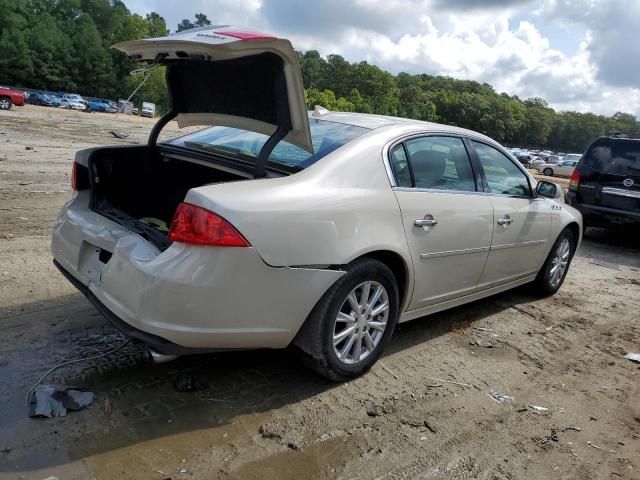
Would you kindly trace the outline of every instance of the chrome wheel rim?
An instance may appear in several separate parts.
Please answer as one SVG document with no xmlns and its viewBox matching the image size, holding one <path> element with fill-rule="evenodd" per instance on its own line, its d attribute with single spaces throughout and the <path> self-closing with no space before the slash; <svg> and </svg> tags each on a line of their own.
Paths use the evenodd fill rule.
<svg viewBox="0 0 640 480">
<path fill-rule="evenodd" d="M 0 99 L 0 108 L 4 109 L 8 109 L 9 105 L 9 101 L 6 99 Z"/>
<path fill-rule="evenodd" d="M 549 280 L 552 287 L 554 288 L 558 287 L 563 278 L 568 266 L 570 258 L 571 248 L 569 240 L 565 238 L 557 248 L 553 258 L 551 268 L 549 272 Z"/>
<path fill-rule="evenodd" d="M 348 365 L 356 364 L 364 360 L 375 350 L 382 339 L 386 330 L 389 314 L 389 297 L 387 291 L 380 283 L 373 281 L 368 281 L 360 284 L 351 291 L 343 303 L 339 311 L 334 324 L 332 341 L 335 354 L 339 361 Z"/>
</svg>

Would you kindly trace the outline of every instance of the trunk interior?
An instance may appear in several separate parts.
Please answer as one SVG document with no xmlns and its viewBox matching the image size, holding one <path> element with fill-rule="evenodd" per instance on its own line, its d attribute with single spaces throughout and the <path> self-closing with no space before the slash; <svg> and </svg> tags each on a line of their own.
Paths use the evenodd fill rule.
<svg viewBox="0 0 640 480">
<path fill-rule="evenodd" d="M 247 180 L 245 176 L 216 168 L 216 164 L 202 160 L 176 158 L 156 152 L 152 154 L 145 145 L 127 148 L 109 148 L 96 151 L 89 160 L 92 193 L 91 198 L 91 209 L 139 234 L 164 251 L 171 243 L 166 235 L 175 211 L 190 189 L 208 184 Z"/>
</svg>

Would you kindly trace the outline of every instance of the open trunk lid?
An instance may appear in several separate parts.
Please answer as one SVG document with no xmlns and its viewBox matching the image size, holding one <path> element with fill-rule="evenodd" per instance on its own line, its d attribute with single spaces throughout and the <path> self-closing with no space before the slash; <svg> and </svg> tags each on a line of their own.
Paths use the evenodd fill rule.
<svg viewBox="0 0 640 480">
<path fill-rule="evenodd" d="M 244 28 L 225 26 L 206 26 L 177 33 L 169 36 L 123 42 L 113 46 L 133 59 L 167 65 L 167 81 L 171 109 L 180 127 L 195 125 L 212 125 L 233 127 L 271 135 L 279 129 L 286 133 L 285 140 L 313 153 L 302 78 L 297 58 L 290 41 Z"/>
</svg>

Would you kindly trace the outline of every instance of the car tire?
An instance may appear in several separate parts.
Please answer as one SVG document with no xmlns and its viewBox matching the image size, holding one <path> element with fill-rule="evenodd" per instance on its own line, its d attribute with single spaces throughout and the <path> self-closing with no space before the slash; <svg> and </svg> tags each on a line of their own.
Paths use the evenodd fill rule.
<svg viewBox="0 0 640 480">
<path fill-rule="evenodd" d="M 543 170 L 543 174 L 546 176 L 553 176 L 553 170 L 550 168 L 546 168 Z"/>
<path fill-rule="evenodd" d="M 321 375 L 335 382 L 345 381 L 359 376 L 368 371 L 381 355 L 389 342 L 398 319 L 399 299 L 399 292 L 396 279 L 391 271 L 384 263 L 372 258 L 362 258 L 346 266 L 346 273 L 327 291 L 316 305 L 293 342 L 300 352 L 306 365 Z M 382 310 L 386 301 L 387 306 L 386 310 Z M 358 314 L 353 306 L 359 307 Z M 367 302 L 363 301 L 366 294 Z M 376 310 L 381 310 L 376 316 Z"/>
<path fill-rule="evenodd" d="M 10 110 L 12 106 L 12 103 L 10 99 L 6 97 L 0 97 L 0 110 Z"/>
<path fill-rule="evenodd" d="M 576 240 L 571 230 L 566 229 L 561 232 L 553 246 L 534 283 L 537 292 L 543 296 L 554 295 L 562 285 L 567 274 L 576 248 Z"/>
</svg>

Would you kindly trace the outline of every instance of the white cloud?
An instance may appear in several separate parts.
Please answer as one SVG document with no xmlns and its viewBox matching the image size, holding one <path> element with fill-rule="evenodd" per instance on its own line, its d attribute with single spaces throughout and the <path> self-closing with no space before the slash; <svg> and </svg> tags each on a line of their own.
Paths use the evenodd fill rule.
<svg viewBox="0 0 640 480">
<path fill-rule="evenodd" d="M 198 0 L 190 3 L 187 15 L 183 5 L 165 0 L 135 0 L 166 17 L 171 28 L 182 18 L 201 11 L 218 23 L 228 23 L 265 29 L 290 38 L 297 49 L 318 49 L 322 54 L 339 53 L 351 61 L 366 60 L 394 73 L 402 71 L 450 76 L 490 83 L 498 90 L 523 97 L 538 96 L 545 98 L 556 108 L 611 114 L 619 110 L 640 114 L 639 68 L 634 65 L 640 55 L 640 43 L 636 40 L 640 27 L 640 0 L 382 0 L 329 0 L 310 2 L 295 0 Z M 580 45 L 553 45 L 541 32 L 540 26 L 561 28 L 567 22 L 577 25 L 583 33 Z"/>
</svg>

